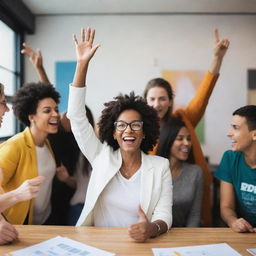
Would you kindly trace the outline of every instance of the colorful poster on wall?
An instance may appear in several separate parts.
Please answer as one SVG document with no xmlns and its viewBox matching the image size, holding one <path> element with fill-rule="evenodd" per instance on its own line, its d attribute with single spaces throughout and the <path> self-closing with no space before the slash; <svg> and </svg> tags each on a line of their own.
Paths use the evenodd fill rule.
<svg viewBox="0 0 256 256">
<path fill-rule="evenodd" d="M 204 73 L 203 71 L 190 70 L 178 71 L 165 70 L 163 71 L 162 72 L 162 77 L 165 79 L 171 84 L 174 91 L 175 98 L 174 99 L 174 110 L 180 108 L 185 108 L 189 103 L 195 95 L 199 85 L 203 79 Z M 204 118 L 202 118 L 196 128 L 196 132 L 199 140 L 201 143 L 204 142 Z"/>
<path fill-rule="evenodd" d="M 69 88 L 69 84 L 72 83 L 74 74 L 75 72 L 76 62 L 74 61 L 69 61 L 65 62 L 56 62 L 55 65 L 55 75 L 56 73 L 55 82 L 56 88 L 59 93 L 60 93 L 61 97 L 59 106 L 59 110 L 61 113 L 67 111 L 68 98 Z"/>
</svg>

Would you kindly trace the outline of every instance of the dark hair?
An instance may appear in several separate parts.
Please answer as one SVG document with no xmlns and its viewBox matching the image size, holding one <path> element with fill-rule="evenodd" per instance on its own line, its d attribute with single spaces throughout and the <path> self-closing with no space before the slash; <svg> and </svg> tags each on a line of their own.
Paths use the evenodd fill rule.
<svg viewBox="0 0 256 256">
<path fill-rule="evenodd" d="M 56 161 L 57 166 L 60 166 L 62 164 L 68 169 L 69 175 L 74 175 L 74 174 L 76 170 L 77 163 L 79 160 L 80 150 L 72 131 L 66 131 L 62 126 L 60 122 L 60 126 L 58 132 L 55 134 L 49 134 L 48 137 L 54 153 Z M 81 169 L 83 170 L 83 174 L 87 175 L 88 176 L 89 175 L 88 171 L 88 167 L 89 163 L 85 156 L 82 153 L 83 162 L 82 160 L 82 165 Z M 85 107 L 86 111 L 86 115 L 88 119 L 90 124 L 94 127 L 94 121 L 92 113 L 90 109 L 86 106 Z"/>
<path fill-rule="evenodd" d="M 100 120 L 98 124 L 99 128 L 99 136 L 101 143 L 105 142 L 115 150 L 119 148 L 118 142 L 114 139 L 113 135 L 115 130 L 114 123 L 123 111 L 131 109 L 137 111 L 141 116 L 143 123 L 143 130 L 145 137 L 142 142 L 140 147 L 143 152 L 146 153 L 151 150 L 156 143 L 159 135 L 159 127 L 157 114 L 155 110 L 151 107 L 146 104 L 142 97 L 136 96 L 133 91 L 128 95 L 124 95 L 120 94 L 119 96 L 115 97 L 113 101 L 108 102 L 104 104 L 106 108 L 102 112 Z"/>
<path fill-rule="evenodd" d="M 19 89 L 16 93 L 13 100 L 13 108 L 15 116 L 24 124 L 27 126 L 30 126 L 30 122 L 28 116 L 32 114 L 35 114 L 38 106 L 38 102 L 43 99 L 48 98 L 52 98 L 58 105 L 60 96 L 59 94 L 54 88 L 51 84 L 45 84 L 40 82 L 38 83 L 31 83 L 27 84 Z"/>
<path fill-rule="evenodd" d="M 185 123 L 178 118 L 174 117 L 171 117 L 164 125 L 161 129 L 158 147 L 157 151 L 157 155 L 164 157 L 169 159 L 170 155 L 171 148 L 179 132 L 182 127 L 185 127 Z"/>
<path fill-rule="evenodd" d="M 171 84 L 166 80 L 162 78 L 154 78 L 148 82 L 144 91 L 143 96 L 146 102 L 147 100 L 147 96 L 148 92 L 151 88 L 158 87 L 163 88 L 167 93 L 168 97 L 170 101 L 173 101 L 174 95 L 174 93 Z M 172 105 L 171 105 L 168 110 L 165 116 L 164 117 L 165 120 L 168 120 L 172 112 Z"/>
<path fill-rule="evenodd" d="M 0 85 L 0 97 L 4 96 L 4 86 L 1 82 Z"/>
<path fill-rule="evenodd" d="M 93 115 L 90 109 L 87 105 L 85 105 L 86 113 L 86 115 L 90 124 L 91 124 L 93 128 L 95 127 L 95 123 L 94 120 Z"/>
<path fill-rule="evenodd" d="M 233 115 L 238 115 L 246 118 L 247 123 L 249 131 L 256 130 L 256 105 L 248 105 L 243 107 L 242 107 L 238 109 L 233 112 Z"/>
</svg>

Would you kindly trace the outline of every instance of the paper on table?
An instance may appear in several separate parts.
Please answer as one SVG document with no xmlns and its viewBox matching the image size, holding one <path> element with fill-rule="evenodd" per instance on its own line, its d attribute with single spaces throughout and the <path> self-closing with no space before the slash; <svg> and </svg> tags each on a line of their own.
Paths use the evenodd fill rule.
<svg viewBox="0 0 256 256">
<path fill-rule="evenodd" d="M 241 255 L 226 243 L 222 243 L 218 244 L 214 244 L 195 246 L 178 247 L 170 248 L 152 248 L 152 249 L 154 256 L 218 256 L 222 255 L 229 256 L 241 256 Z"/>
<path fill-rule="evenodd" d="M 248 251 L 251 255 L 252 255 L 256 256 L 256 248 L 251 248 L 246 250 Z"/>
<path fill-rule="evenodd" d="M 66 237 L 64 237 L 58 236 L 53 238 L 26 248 L 15 251 L 14 251 L 8 254 L 11 256 L 52 256 L 88 256 L 114 256 L 115 254 L 104 251 L 96 248 L 73 240 Z"/>
</svg>

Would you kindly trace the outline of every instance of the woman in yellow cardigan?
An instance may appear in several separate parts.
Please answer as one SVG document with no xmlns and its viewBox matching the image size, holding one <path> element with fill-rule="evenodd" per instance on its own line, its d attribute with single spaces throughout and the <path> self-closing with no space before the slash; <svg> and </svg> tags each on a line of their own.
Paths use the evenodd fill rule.
<svg viewBox="0 0 256 256">
<path fill-rule="evenodd" d="M 206 74 L 197 91 L 196 95 L 185 109 L 177 109 L 173 114 L 172 111 L 174 94 L 170 84 L 165 80 L 161 78 L 158 78 L 150 80 L 147 85 L 144 92 L 144 97 L 149 105 L 156 109 L 160 122 L 160 126 L 164 125 L 171 115 L 182 119 L 186 126 L 191 136 L 192 144 L 192 154 L 194 159 L 194 163 L 198 165 L 203 169 L 204 175 L 204 193 L 202 205 L 208 207 L 203 207 L 202 212 L 203 226 L 211 226 L 211 201 L 210 188 L 212 181 L 212 177 L 210 173 L 199 142 L 194 129 L 202 117 L 204 113 L 210 97 L 218 77 L 219 72 L 223 58 L 224 57 L 229 46 L 229 42 L 227 39 L 219 40 L 218 31 L 215 29 L 215 45 L 213 53 L 213 60 L 209 70 Z M 157 150 L 157 146 L 149 153 L 156 154 Z"/>
<path fill-rule="evenodd" d="M 50 84 L 32 83 L 20 88 L 14 97 L 13 106 L 14 113 L 19 120 L 28 127 L 25 130 L 9 139 L 0 145 L 0 166 L 3 172 L 2 187 L 5 192 L 13 190 L 20 186 L 25 180 L 44 175 L 45 179 L 41 186 L 39 192 L 36 198 L 18 203 L 4 212 L 6 219 L 13 224 L 42 224 L 46 223 L 51 211 L 50 199 L 51 191 L 51 184 L 56 170 L 56 166 L 52 151 L 47 139 L 48 134 L 54 133 L 58 132 L 59 115 L 58 111 L 59 93 L 55 91 L 54 87 Z"/>
<path fill-rule="evenodd" d="M 13 205 L 21 201 L 28 200 L 36 196 L 38 192 L 40 184 L 43 180 L 43 177 L 37 177 L 31 180 L 27 180 L 20 186 L 16 189 L 9 192 L 5 193 L 0 186 L 0 239 L 0 245 L 5 244 L 14 240 L 17 239 L 18 233 L 16 229 L 11 224 L 6 221 L 1 212 Z M 3 120 L 5 113 L 9 111 L 6 100 L 4 92 L 4 87 L 0 82 L 0 128 Z M 0 167 L 0 185 L 2 182 L 2 171 Z"/>
</svg>

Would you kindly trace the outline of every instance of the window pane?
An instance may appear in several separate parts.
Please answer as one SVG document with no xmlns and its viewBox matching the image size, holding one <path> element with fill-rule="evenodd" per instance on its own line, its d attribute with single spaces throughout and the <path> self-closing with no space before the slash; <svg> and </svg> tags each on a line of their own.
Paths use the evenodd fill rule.
<svg viewBox="0 0 256 256">
<path fill-rule="evenodd" d="M 10 70 L 14 71 L 15 69 L 15 34 L 13 30 L 12 30 L 6 25 L 1 21 L 0 22 L 0 39 L 1 37 L 0 44 L 0 50 L 1 48 L 0 55 L 0 65 Z"/>
<path fill-rule="evenodd" d="M 10 104 L 8 104 L 10 111 L 5 113 L 5 116 L 4 114 L 2 125 L 0 129 L 0 137 L 4 137 L 11 136 L 14 134 L 15 134 L 15 118 L 12 109 L 12 105 Z"/>
<path fill-rule="evenodd" d="M 0 82 L 4 85 L 5 89 L 5 94 L 10 96 L 14 94 L 15 90 L 15 75 L 11 72 L 5 70 L 0 67 Z"/>
</svg>

